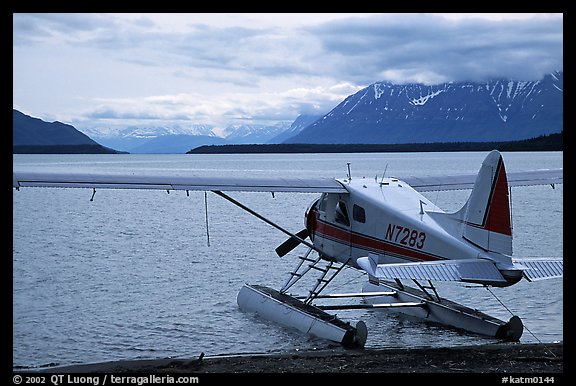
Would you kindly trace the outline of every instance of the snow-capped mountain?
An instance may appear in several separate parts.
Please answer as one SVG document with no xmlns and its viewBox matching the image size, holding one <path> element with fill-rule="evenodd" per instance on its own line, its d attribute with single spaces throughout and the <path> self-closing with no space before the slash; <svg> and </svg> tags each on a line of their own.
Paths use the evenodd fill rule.
<svg viewBox="0 0 576 386">
<path fill-rule="evenodd" d="M 429 86 L 421 84 L 396 85 L 388 82 L 377 82 L 348 97 L 330 112 L 284 143 L 405 143 L 501 141 L 524 139 L 546 134 L 557 133 L 563 131 L 563 72 L 555 72 L 538 81 L 516 81 L 499 79 L 483 83 L 469 82 L 447 83 Z"/>
<path fill-rule="evenodd" d="M 167 146 L 171 149 L 178 147 L 177 143 L 187 136 L 202 138 L 206 144 L 212 144 L 212 138 L 219 143 L 219 139 L 213 130 L 213 126 L 205 124 L 193 124 L 185 126 L 178 125 L 170 126 L 136 127 L 118 128 L 85 128 L 81 129 L 82 132 L 102 144 L 106 146 L 130 152 L 166 152 L 154 145 L 157 138 L 164 137 L 159 143 Z M 152 146 L 143 146 L 152 140 Z M 140 151 L 143 149 L 149 149 L 146 151 Z M 185 149 L 184 152 L 190 149 Z"/>
<path fill-rule="evenodd" d="M 80 131 L 93 138 L 125 138 L 129 137 L 138 138 L 154 138 L 166 135 L 192 135 L 213 136 L 217 136 L 213 131 L 213 126 L 205 124 L 194 124 L 187 126 L 179 126 L 181 125 L 169 126 L 139 127 L 115 128 L 84 128 Z"/>
<path fill-rule="evenodd" d="M 225 144 L 260 144 L 267 143 L 273 138 L 290 128 L 290 122 L 279 122 L 272 125 L 257 125 L 253 124 L 239 125 L 230 125 L 223 129 L 216 129 L 213 125 L 201 124 L 193 124 L 186 126 L 131 127 L 127 128 L 86 128 L 81 131 L 106 146 L 134 153 L 161 153 L 186 152 L 192 148 L 188 146 L 195 146 Z"/>
<path fill-rule="evenodd" d="M 268 143 L 270 140 L 289 129 L 291 122 L 279 122 L 273 125 L 229 125 L 224 131 L 224 137 L 229 143 L 242 144 L 261 144 Z"/>
<path fill-rule="evenodd" d="M 398 85 L 387 82 L 377 82 L 348 97 L 325 116 L 300 115 L 293 123 L 284 122 L 268 125 L 231 125 L 225 128 L 218 128 L 205 124 L 194 124 L 178 126 L 80 129 L 82 132 L 105 146 L 129 152 L 185 152 L 191 149 L 185 146 L 195 146 L 221 144 L 326 143 L 342 144 L 353 143 L 380 144 L 437 142 L 467 142 L 520 140 L 563 131 L 563 72 L 554 72 L 537 81 L 518 81 L 499 79 L 487 82 L 462 82 L 433 85 L 413 84 Z"/>
<path fill-rule="evenodd" d="M 281 143 L 290 138 L 294 136 L 311 124 L 322 117 L 322 115 L 312 115 L 302 114 L 297 117 L 295 121 L 291 123 L 290 127 L 273 138 L 268 141 L 269 144 L 274 144 Z"/>
</svg>

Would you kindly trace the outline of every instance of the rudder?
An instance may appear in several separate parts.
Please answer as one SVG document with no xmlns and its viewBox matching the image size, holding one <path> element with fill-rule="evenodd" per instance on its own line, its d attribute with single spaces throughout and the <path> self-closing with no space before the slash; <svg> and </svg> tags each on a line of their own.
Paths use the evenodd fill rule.
<svg viewBox="0 0 576 386">
<path fill-rule="evenodd" d="M 510 215 L 510 206 L 507 177 L 502 155 L 496 150 L 492 150 L 485 159 L 478 174 L 469 199 L 456 215 L 462 219 L 462 237 L 485 250 L 508 255 L 512 255 L 512 227 Z"/>
</svg>

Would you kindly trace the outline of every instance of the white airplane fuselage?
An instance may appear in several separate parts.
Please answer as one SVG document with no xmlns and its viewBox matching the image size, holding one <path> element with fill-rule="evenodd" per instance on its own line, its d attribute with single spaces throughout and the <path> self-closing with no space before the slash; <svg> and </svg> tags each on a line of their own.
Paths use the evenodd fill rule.
<svg viewBox="0 0 576 386">
<path fill-rule="evenodd" d="M 394 178 L 384 178 L 380 180 L 362 178 L 338 180 L 345 186 L 349 194 L 326 193 L 311 205 L 306 214 L 305 222 L 314 245 L 328 256 L 335 258 L 339 261 L 357 267 L 356 259 L 370 255 L 377 256 L 377 264 L 428 262 L 455 259 L 485 259 L 494 261 L 509 285 L 516 283 L 521 279 L 521 272 L 513 268 L 511 256 L 486 250 L 461 237 L 462 222 L 453 220 L 432 202 L 401 180 Z"/>
</svg>

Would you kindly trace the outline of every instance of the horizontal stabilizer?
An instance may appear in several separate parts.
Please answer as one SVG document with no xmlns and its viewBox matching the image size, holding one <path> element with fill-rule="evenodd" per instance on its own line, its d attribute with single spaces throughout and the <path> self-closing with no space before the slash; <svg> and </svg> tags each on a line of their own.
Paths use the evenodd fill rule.
<svg viewBox="0 0 576 386">
<path fill-rule="evenodd" d="M 363 269 L 371 275 L 381 279 L 408 279 L 425 280 L 448 281 L 481 282 L 505 283 L 506 281 L 501 274 L 493 262 L 485 260 L 447 260 L 435 262 L 406 263 L 392 264 L 375 264 L 373 256 L 359 258 L 356 263 Z"/>
<path fill-rule="evenodd" d="M 563 259 L 532 258 L 521 258 L 517 259 L 513 259 L 513 263 L 521 265 L 523 270 L 523 274 L 527 280 L 532 281 L 557 278 L 563 277 Z"/>
</svg>

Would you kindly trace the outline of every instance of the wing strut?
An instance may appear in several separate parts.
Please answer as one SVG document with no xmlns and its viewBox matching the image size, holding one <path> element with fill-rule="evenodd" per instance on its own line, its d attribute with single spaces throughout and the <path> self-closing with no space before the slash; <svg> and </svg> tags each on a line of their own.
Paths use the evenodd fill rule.
<svg viewBox="0 0 576 386">
<path fill-rule="evenodd" d="M 297 235 L 287 230 L 251 209 L 221 191 L 212 191 L 216 194 L 237 206 L 251 214 L 270 225 L 291 237 L 297 240 L 301 243 L 318 252 L 321 253 L 323 252 L 317 248 L 311 243 L 303 239 Z"/>
<path fill-rule="evenodd" d="M 205 190 L 204 194 L 205 212 L 205 220 L 206 230 L 207 242 L 207 246 L 210 247 L 210 242 L 209 225 L 208 206 L 207 196 L 207 192 Z M 188 195 L 188 190 L 187 193 Z"/>
</svg>

